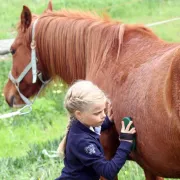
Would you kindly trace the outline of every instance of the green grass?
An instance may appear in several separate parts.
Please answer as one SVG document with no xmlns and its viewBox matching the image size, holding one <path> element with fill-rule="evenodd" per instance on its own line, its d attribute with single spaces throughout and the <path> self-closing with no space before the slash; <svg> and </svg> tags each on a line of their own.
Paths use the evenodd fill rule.
<svg viewBox="0 0 180 180">
<path fill-rule="evenodd" d="M 59 140 L 55 139 L 50 141 L 44 142 L 40 144 L 34 144 L 30 146 L 30 150 L 28 151 L 27 155 L 16 158 L 4 158 L 0 159 L 0 179 L 3 180 L 11 179 L 16 180 L 38 180 L 49 179 L 51 180 L 59 175 L 60 171 L 60 169 L 63 165 L 62 162 L 63 161 L 58 158 L 54 159 L 50 159 L 46 156 L 43 155 L 42 152 L 43 149 L 54 150 L 57 146 L 59 142 Z"/>
<path fill-rule="evenodd" d="M 56 150 L 60 139 L 64 133 L 67 122 L 67 119 L 63 107 L 63 103 L 64 91 L 67 87 L 57 82 L 46 89 L 44 94 L 39 98 L 37 100 L 33 106 L 33 111 L 29 114 L 25 116 L 11 118 L 9 119 L 0 120 L 0 179 L 5 180 L 9 179 L 20 180 L 51 180 L 59 176 L 63 165 L 62 161 L 58 158 L 50 159 L 42 154 L 42 149 L 52 150 Z M 100 14 L 106 12 L 113 18 L 124 22 L 125 23 L 140 23 L 147 24 L 173 18 L 179 16 L 180 8 L 180 1 L 174 0 L 91 0 L 53 0 L 54 9 L 66 8 L 98 12 Z M 31 9 L 33 13 L 41 14 L 46 8 L 49 0 L 9 0 L 1 2 L 0 21 L 0 39 L 9 38 L 14 38 L 16 34 L 16 25 L 19 20 L 20 14 L 22 10 L 22 6 L 25 4 Z M 180 20 L 166 24 L 157 26 L 152 28 L 154 32 L 163 39 L 172 42 L 180 42 L 180 35 L 179 30 Z M 0 62 L 1 71 L 0 72 L 0 115 L 12 111 L 7 105 L 3 96 L 2 89 L 7 80 L 7 76 L 11 66 L 10 56 L 6 61 Z M 119 179 L 138 180 L 144 180 L 143 170 L 135 163 L 127 162 L 119 174 Z"/>
<path fill-rule="evenodd" d="M 31 123 L 30 120 L 26 125 L 20 126 L 6 126 L 2 129 L 0 131 L 0 149 L 1 149 L 0 153 L 0 157 L 18 157 L 26 155 L 26 154 L 30 149 L 29 145 L 34 144 L 45 143 L 43 142 L 49 141 L 56 138 L 56 139 L 60 139 L 60 138 L 64 133 L 67 118 L 66 118 L 59 113 L 55 113 L 57 115 L 50 118 L 44 118 L 44 121 L 38 121 L 40 122 L 35 121 Z M 29 117 L 23 117 L 23 121 L 27 121 L 25 119 Z M 33 116 L 31 115 L 26 115 L 29 116 Z"/>
</svg>

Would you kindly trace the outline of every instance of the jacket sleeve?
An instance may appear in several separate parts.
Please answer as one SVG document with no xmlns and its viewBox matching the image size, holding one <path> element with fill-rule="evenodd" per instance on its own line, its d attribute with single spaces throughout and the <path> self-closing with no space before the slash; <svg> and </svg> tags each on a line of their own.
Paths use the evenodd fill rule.
<svg viewBox="0 0 180 180">
<path fill-rule="evenodd" d="M 83 165 L 88 167 L 89 166 L 93 167 L 93 168 L 99 176 L 103 176 L 105 178 L 109 180 L 111 180 L 117 175 L 119 171 L 123 166 L 124 165 L 128 155 L 130 153 L 131 149 L 132 143 L 124 141 L 122 141 L 116 152 L 115 156 L 110 160 L 109 161 L 105 159 L 104 154 L 100 151 L 95 143 L 87 139 L 83 139 L 85 140 L 82 140 L 77 144 L 75 148 L 73 148 L 73 152 L 77 158 L 81 161 Z"/>
<path fill-rule="evenodd" d="M 109 120 L 108 116 L 106 116 L 104 121 L 102 125 L 101 126 L 101 131 L 103 131 L 111 127 L 114 123 L 113 122 Z"/>
</svg>

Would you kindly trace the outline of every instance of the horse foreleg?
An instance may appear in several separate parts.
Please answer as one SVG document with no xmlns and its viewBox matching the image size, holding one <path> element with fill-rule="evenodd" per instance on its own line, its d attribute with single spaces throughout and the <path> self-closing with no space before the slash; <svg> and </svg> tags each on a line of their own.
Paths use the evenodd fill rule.
<svg viewBox="0 0 180 180">
<path fill-rule="evenodd" d="M 104 150 L 105 156 L 106 159 L 109 160 L 114 156 L 118 146 L 119 146 L 118 134 L 116 130 L 115 126 L 112 126 L 111 128 L 107 130 L 102 132 L 100 140 Z M 106 180 L 105 178 L 101 177 L 100 180 Z M 117 177 L 113 180 L 118 180 L 118 177 Z"/>
<path fill-rule="evenodd" d="M 146 179 L 147 180 L 164 180 L 164 178 L 153 175 L 153 174 L 146 170 L 144 170 L 145 175 Z"/>
</svg>

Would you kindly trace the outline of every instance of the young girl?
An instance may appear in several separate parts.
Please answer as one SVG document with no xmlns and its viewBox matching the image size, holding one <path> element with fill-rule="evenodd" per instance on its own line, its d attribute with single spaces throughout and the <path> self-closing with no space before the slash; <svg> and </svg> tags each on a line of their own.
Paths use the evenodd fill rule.
<svg viewBox="0 0 180 180">
<path fill-rule="evenodd" d="M 60 144 L 58 150 L 63 151 L 65 156 L 64 161 L 65 166 L 63 169 L 60 177 L 55 180 L 99 180 L 100 176 L 107 178 L 108 180 L 112 180 L 117 174 L 124 164 L 128 156 L 131 151 L 132 141 L 133 135 L 136 133 L 135 128 L 130 129 L 132 122 L 125 128 L 123 120 L 120 139 L 121 137 L 121 142 L 114 157 L 109 161 L 105 159 L 103 149 L 100 143 L 99 137 L 101 131 L 108 128 L 113 124 L 104 112 L 106 105 L 107 99 L 103 91 L 99 89 L 96 85 L 89 81 L 78 81 L 71 86 L 67 92 L 64 103 L 66 108 L 70 115 L 70 119 L 66 136 Z M 109 115 L 112 117 L 112 114 Z"/>
</svg>

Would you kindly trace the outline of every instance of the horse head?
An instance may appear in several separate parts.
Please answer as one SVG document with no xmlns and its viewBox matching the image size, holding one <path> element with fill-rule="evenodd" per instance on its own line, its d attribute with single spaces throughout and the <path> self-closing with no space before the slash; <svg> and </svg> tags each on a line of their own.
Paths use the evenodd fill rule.
<svg viewBox="0 0 180 180">
<path fill-rule="evenodd" d="M 25 103 L 27 104 L 31 102 L 27 99 L 30 97 L 36 94 L 40 88 L 43 81 L 40 72 L 40 68 L 42 71 L 42 67 L 38 61 L 37 55 L 36 54 L 35 29 L 36 24 L 38 19 L 38 16 L 32 14 L 28 7 L 24 6 L 20 18 L 20 22 L 18 26 L 18 33 L 16 38 L 10 49 L 10 51 L 12 55 L 13 60 L 12 64 L 12 68 L 9 74 L 9 79 L 4 89 L 4 94 L 7 102 L 11 107 L 15 107 Z M 48 8 L 43 12 L 45 13 L 49 11 L 52 11 L 52 5 L 51 0 L 48 5 Z M 38 74 L 40 78 L 37 78 Z"/>
</svg>

